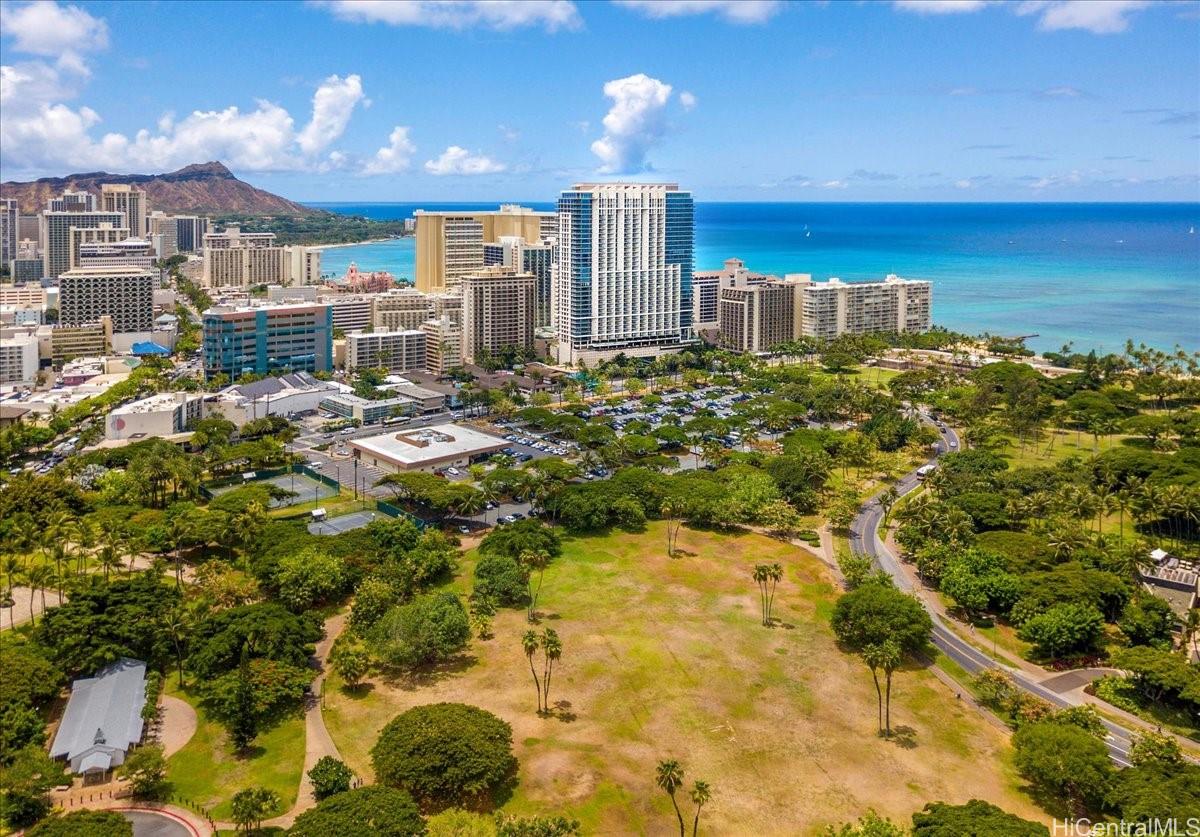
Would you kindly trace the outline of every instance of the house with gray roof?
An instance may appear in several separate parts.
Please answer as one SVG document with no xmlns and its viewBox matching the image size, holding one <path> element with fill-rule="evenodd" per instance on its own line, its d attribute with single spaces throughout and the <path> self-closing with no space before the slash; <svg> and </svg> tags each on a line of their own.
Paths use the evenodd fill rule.
<svg viewBox="0 0 1200 837">
<path fill-rule="evenodd" d="M 144 723 L 141 713 L 146 700 L 146 663 L 137 660 L 123 658 L 101 669 L 94 677 L 76 680 L 51 750 L 51 757 L 66 759 L 73 773 L 89 776 L 103 775 L 124 762 L 128 750 L 142 740 Z"/>
</svg>

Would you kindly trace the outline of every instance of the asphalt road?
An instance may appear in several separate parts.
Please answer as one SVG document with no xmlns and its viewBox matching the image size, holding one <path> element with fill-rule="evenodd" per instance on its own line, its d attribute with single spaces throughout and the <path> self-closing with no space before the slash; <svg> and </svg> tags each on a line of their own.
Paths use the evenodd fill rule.
<svg viewBox="0 0 1200 837">
<path fill-rule="evenodd" d="M 1060 709 L 1077 704 L 1032 680 L 1022 672 L 1003 665 L 968 643 L 947 626 L 936 613 L 930 612 L 933 625 L 933 645 L 972 675 L 989 668 L 1002 670 L 1023 690 Z M 884 512 L 877 500 L 878 495 L 864 504 L 851 527 L 851 545 L 855 552 L 871 556 L 877 565 L 892 576 L 897 587 L 907 592 L 915 592 L 908 576 L 900 567 L 900 560 L 884 543 L 879 534 Z M 1133 733 L 1124 727 L 1106 720 L 1103 725 L 1107 728 L 1106 744 L 1113 761 L 1123 767 L 1130 766 L 1129 750 Z M 957 448 L 959 441 L 956 432 L 948 428 L 939 430 L 942 437 L 931 463 L 943 454 Z M 895 484 L 896 490 L 902 496 L 916 489 L 921 484 L 914 470 Z"/>
</svg>

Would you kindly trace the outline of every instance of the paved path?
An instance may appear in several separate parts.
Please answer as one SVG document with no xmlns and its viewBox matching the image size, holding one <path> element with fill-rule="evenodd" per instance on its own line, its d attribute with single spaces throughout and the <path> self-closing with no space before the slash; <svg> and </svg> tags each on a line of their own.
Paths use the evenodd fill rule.
<svg viewBox="0 0 1200 837">
<path fill-rule="evenodd" d="M 31 620 L 30 598 L 33 591 L 28 587 L 16 586 L 11 589 L 14 603 L 11 613 L 9 608 L 0 609 L 0 631 L 8 630 Z M 57 592 L 47 591 L 43 594 L 40 590 L 33 598 L 32 614 L 39 617 L 43 611 L 43 600 L 47 607 L 52 608 L 58 606 L 60 602 Z"/>
<path fill-rule="evenodd" d="M 930 614 L 933 624 L 933 645 L 968 672 L 974 674 L 986 669 L 1000 669 L 1006 672 L 1018 687 L 1058 708 L 1082 704 L 1083 700 L 1070 693 L 1062 695 L 1042 685 L 1040 680 L 1023 670 L 1014 669 L 998 662 L 961 638 L 938 612 L 931 610 Z M 851 543 L 855 552 L 872 556 L 877 564 L 892 576 L 898 588 L 906 592 L 919 594 L 921 587 L 903 570 L 898 555 L 885 544 L 880 535 L 883 511 L 873 496 L 861 508 L 851 527 Z M 1129 727 L 1103 720 L 1107 732 L 1106 743 L 1111 757 L 1119 766 L 1130 766 L 1129 749 L 1134 734 Z M 941 430 L 941 437 L 934 459 L 952 449 L 958 449 L 958 437 L 951 428 Z M 901 496 L 918 489 L 920 481 L 912 471 L 894 485 Z M 921 598 L 923 604 L 929 609 L 928 604 Z"/>
<path fill-rule="evenodd" d="M 169 757 L 183 748 L 196 732 L 198 724 L 197 714 L 194 708 L 184 700 L 171 695 L 163 694 L 160 700 L 162 710 L 161 731 L 159 735 L 160 743 L 164 751 L 164 757 Z"/>
<path fill-rule="evenodd" d="M 317 643 L 312 661 L 319 671 L 312 684 L 305 712 L 305 759 L 296 801 L 290 810 L 280 816 L 264 821 L 263 825 L 289 828 L 300 814 L 316 805 L 312 784 L 307 773 L 321 757 L 328 756 L 341 760 L 340 754 L 325 726 L 321 712 L 321 698 L 326 672 L 325 668 L 332 646 L 345 627 L 349 613 L 339 613 L 327 619 L 324 625 L 325 636 Z M 217 827 L 222 830 L 235 830 L 235 823 L 217 822 Z"/>
</svg>

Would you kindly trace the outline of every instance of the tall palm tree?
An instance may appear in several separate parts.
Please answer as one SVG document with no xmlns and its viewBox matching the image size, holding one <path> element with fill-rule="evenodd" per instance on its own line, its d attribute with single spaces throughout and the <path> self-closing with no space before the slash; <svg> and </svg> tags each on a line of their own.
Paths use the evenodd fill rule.
<svg viewBox="0 0 1200 837">
<path fill-rule="evenodd" d="M 532 630 L 527 630 L 522 637 L 522 648 L 527 657 L 537 692 L 538 712 L 540 715 L 543 707 L 541 682 L 534 666 L 533 658 L 540 646 L 540 640 L 536 632 Z"/>
<path fill-rule="evenodd" d="M 4 605 L 10 609 L 10 629 L 15 629 L 15 601 L 13 594 L 15 587 L 23 574 L 23 564 L 16 555 L 6 554 L 0 561 L 0 569 L 7 577 L 7 582 L 4 591 Z"/>
<path fill-rule="evenodd" d="M 518 562 L 526 575 L 529 598 L 527 617 L 529 622 L 534 622 L 538 596 L 542 583 L 545 568 L 549 562 L 549 556 L 544 550 L 524 550 L 519 555 Z M 537 583 L 535 588 L 533 574 L 537 571 Z"/>
<path fill-rule="evenodd" d="M 676 813 L 679 825 L 680 837 L 685 837 L 685 827 L 683 818 L 676 799 L 676 792 L 683 784 L 684 771 L 678 761 L 674 759 L 659 761 L 656 770 L 656 784 L 669 795 Z"/>
<path fill-rule="evenodd" d="M 543 632 L 541 639 L 541 643 L 544 655 L 543 698 L 544 710 L 548 713 L 550 709 L 549 699 L 551 678 L 554 665 L 561 657 L 562 651 L 562 644 L 555 630 L 547 627 Z"/>
<path fill-rule="evenodd" d="M 1124 540 L 1124 521 L 1125 517 L 1131 510 L 1133 506 L 1133 499 L 1128 489 L 1115 491 L 1112 495 L 1113 505 L 1115 509 L 1119 514 L 1119 536 L 1122 541 Z"/>
<path fill-rule="evenodd" d="M 711 788 L 708 783 L 702 780 L 696 780 L 689 794 L 691 799 L 696 806 L 696 810 L 693 824 L 692 837 L 697 837 L 698 833 L 698 824 L 702 807 L 709 802 L 711 798 Z"/>
</svg>

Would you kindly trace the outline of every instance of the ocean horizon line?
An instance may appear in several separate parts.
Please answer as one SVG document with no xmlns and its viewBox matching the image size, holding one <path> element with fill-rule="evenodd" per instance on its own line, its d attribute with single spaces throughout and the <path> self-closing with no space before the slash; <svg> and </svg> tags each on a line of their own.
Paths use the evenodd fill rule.
<svg viewBox="0 0 1200 837">
<path fill-rule="evenodd" d="M 845 201 L 823 200 L 801 201 L 773 200 L 699 200 L 695 202 L 711 205 L 822 205 L 865 206 L 983 206 L 994 205 L 1019 206 L 1193 206 L 1200 207 L 1200 199 L 1192 201 L 1028 201 L 1006 200 L 982 201 Z M 370 206 L 403 205 L 422 203 L 449 205 L 504 203 L 526 204 L 531 203 L 554 203 L 552 199 L 518 199 L 436 200 L 414 199 L 389 201 L 367 200 L 335 201 L 331 200 L 296 200 L 300 204 L 310 206 Z"/>
</svg>

